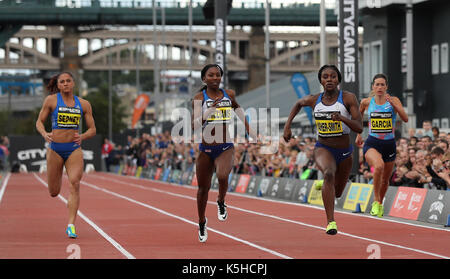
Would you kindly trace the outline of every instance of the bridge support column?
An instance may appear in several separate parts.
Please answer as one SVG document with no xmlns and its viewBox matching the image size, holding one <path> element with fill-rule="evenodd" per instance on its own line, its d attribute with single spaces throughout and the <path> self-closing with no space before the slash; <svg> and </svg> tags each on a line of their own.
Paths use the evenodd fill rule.
<svg viewBox="0 0 450 279">
<path fill-rule="evenodd" d="M 262 26 L 253 26 L 249 39 L 249 46 L 248 69 L 248 74 L 249 78 L 248 83 L 248 90 L 252 90 L 265 84 L 265 54 L 264 50 L 265 40 L 265 34 Z"/>
<path fill-rule="evenodd" d="M 75 88 L 74 92 L 78 91 L 81 85 L 80 83 L 81 81 L 80 77 L 81 61 L 78 55 L 78 42 L 80 38 L 78 31 L 76 26 L 64 26 L 63 39 L 63 56 L 61 60 L 61 64 L 60 65 L 61 71 L 67 71 L 73 74 L 75 83 Z"/>
</svg>

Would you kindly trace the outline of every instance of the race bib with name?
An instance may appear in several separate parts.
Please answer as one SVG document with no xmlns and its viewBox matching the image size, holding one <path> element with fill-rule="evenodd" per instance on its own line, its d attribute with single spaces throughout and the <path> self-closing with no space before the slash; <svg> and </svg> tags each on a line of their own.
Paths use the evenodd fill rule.
<svg viewBox="0 0 450 279">
<path fill-rule="evenodd" d="M 390 112 L 371 112 L 370 115 L 370 122 L 371 132 L 374 133 L 391 133 L 393 132 L 392 113 Z"/>
<path fill-rule="evenodd" d="M 331 111 L 326 111 L 328 112 L 316 112 L 314 113 L 315 121 L 317 129 L 319 136 L 324 137 L 332 137 L 341 136 L 343 133 L 343 129 L 342 122 L 340 121 L 333 121 L 331 117 L 331 115 L 335 112 Z"/>
<path fill-rule="evenodd" d="M 229 100 L 222 100 L 218 105 L 214 113 L 212 113 L 207 119 L 207 124 L 225 123 L 229 123 L 231 119 L 231 114 L 232 110 L 231 105 L 231 101 Z M 206 105 L 209 109 L 213 103 L 213 101 L 207 101 Z"/>
<path fill-rule="evenodd" d="M 60 107 L 58 108 L 57 119 L 57 123 L 58 127 L 63 128 L 78 128 L 80 122 L 81 114 L 81 110 L 78 108 Z"/>
</svg>

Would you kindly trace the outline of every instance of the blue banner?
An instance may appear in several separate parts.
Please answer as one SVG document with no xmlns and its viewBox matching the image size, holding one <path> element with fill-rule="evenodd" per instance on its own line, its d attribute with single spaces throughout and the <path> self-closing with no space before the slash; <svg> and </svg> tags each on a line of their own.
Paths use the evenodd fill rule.
<svg viewBox="0 0 450 279">
<path fill-rule="evenodd" d="M 296 73 L 292 75 L 291 79 L 291 83 L 299 99 L 300 99 L 310 94 L 310 91 L 308 82 L 304 75 L 300 73 Z M 308 118 L 311 124 L 312 125 L 313 125 L 312 112 L 312 108 L 310 107 L 303 107 Z"/>
</svg>

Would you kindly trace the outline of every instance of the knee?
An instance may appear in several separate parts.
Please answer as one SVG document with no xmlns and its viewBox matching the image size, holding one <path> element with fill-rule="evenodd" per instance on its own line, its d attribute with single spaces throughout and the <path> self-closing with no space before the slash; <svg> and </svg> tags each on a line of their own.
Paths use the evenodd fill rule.
<svg viewBox="0 0 450 279">
<path fill-rule="evenodd" d="M 329 169 L 325 170 L 323 174 L 324 178 L 324 181 L 334 181 L 335 177 L 335 172 L 333 170 Z"/>
<path fill-rule="evenodd" d="M 384 166 L 384 164 L 382 163 L 378 163 L 373 166 L 374 169 L 374 173 L 379 173 L 383 172 Z"/>
<path fill-rule="evenodd" d="M 73 193 L 78 193 L 79 191 L 80 186 L 80 182 L 78 181 L 70 181 L 71 187 L 70 186 L 70 191 Z"/>
<path fill-rule="evenodd" d="M 208 187 L 199 187 L 197 193 L 198 196 L 201 196 L 208 195 L 209 189 Z"/>
<path fill-rule="evenodd" d="M 227 183 L 228 181 L 228 174 L 217 174 L 217 178 L 220 184 Z"/>
</svg>

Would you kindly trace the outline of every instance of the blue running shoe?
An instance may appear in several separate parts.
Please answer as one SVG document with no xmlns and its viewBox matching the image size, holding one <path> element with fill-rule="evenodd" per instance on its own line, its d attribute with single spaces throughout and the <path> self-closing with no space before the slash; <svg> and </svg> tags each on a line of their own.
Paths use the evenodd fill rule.
<svg viewBox="0 0 450 279">
<path fill-rule="evenodd" d="M 66 230 L 66 234 L 67 234 L 69 238 L 77 238 L 77 235 L 75 231 L 75 227 L 73 225 L 69 225 Z"/>
</svg>

